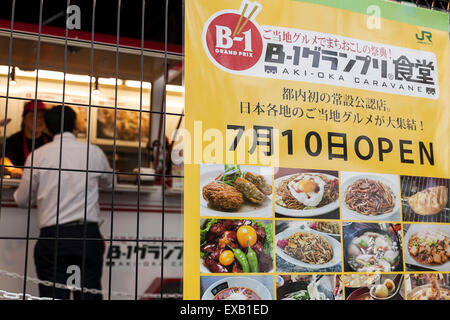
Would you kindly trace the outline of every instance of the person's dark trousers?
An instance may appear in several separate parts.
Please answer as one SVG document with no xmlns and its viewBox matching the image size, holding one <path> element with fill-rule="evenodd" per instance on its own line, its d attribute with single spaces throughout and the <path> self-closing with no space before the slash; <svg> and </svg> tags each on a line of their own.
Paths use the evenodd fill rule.
<svg viewBox="0 0 450 320">
<path fill-rule="evenodd" d="M 56 226 L 47 227 L 40 229 L 40 236 L 34 249 L 34 257 L 37 275 L 40 280 L 53 282 L 55 278 L 55 243 L 57 243 L 56 278 L 56 283 L 60 283 L 66 285 L 74 285 L 74 282 L 66 283 L 69 277 L 73 278 L 75 268 L 70 266 L 75 266 L 79 267 L 80 275 L 79 283 L 85 288 L 101 290 L 101 281 L 103 265 L 103 257 L 105 249 L 104 242 L 97 223 L 86 223 L 86 240 L 83 242 L 84 232 L 84 225 L 77 223 L 59 224 L 58 239 L 56 242 Z M 49 297 L 57 299 L 70 299 L 70 290 L 39 284 L 39 292 L 41 297 Z M 83 292 L 74 289 L 73 294 L 75 300 L 101 300 L 103 295 Z M 85 255 L 83 268 L 83 246 Z"/>
</svg>

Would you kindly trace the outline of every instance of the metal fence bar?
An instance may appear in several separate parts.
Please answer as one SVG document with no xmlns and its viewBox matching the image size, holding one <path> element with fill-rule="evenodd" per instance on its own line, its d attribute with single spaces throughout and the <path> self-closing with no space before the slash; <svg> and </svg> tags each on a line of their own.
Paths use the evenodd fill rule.
<svg viewBox="0 0 450 320">
<path fill-rule="evenodd" d="M 139 249 L 140 241 L 139 243 L 140 213 L 140 202 L 141 180 L 141 168 L 142 164 L 141 160 L 142 152 L 142 147 L 141 143 L 142 139 L 142 123 L 143 91 L 143 78 L 144 58 L 143 51 L 144 43 L 145 21 L 145 0 L 142 0 L 141 27 L 141 43 L 140 66 L 140 81 L 139 104 L 139 136 L 138 159 L 138 164 L 137 187 L 138 189 L 136 225 L 136 253 L 135 257 L 136 261 L 135 278 L 135 300 L 139 299 L 138 298 L 138 287 L 139 269 L 138 265 L 139 259 Z"/>
<path fill-rule="evenodd" d="M 117 108 L 109 106 L 96 105 L 92 104 L 93 105 L 90 105 L 96 109 L 101 109 L 114 110 Z M 158 111 L 148 110 L 143 109 L 142 112 L 143 113 L 162 115 L 163 113 L 162 111 Z M 61 102 L 62 101 L 49 100 L 44 99 L 40 99 L 41 102 L 52 104 L 57 104 Z M 70 104 L 74 106 L 80 107 L 84 107 L 88 108 L 90 104 L 85 104 L 81 103 L 71 102 Z M 26 98 L 13 96 L 9 96 L 9 99 L 13 99 L 18 100 L 27 101 L 30 99 Z M 134 109 L 123 107 L 119 107 L 118 105 L 117 110 L 122 111 L 137 111 Z M 166 112 L 166 115 L 180 116 L 184 116 L 184 114 L 180 113 Z M 5 100 L 7 96 L 1 95 L 0 94 L 0 98 L 5 98 Z"/>
<path fill-rule="evenodd" d="M 449 0 L 432 0 L 431 3 L 427 0 L 394 0 L 392 1 L 399 2 L 410 2 L 416 5 L 416 6 L 432 10 L 444 11 L 449 12 L 450 10 L 450 4 Z"/>
<path fill-rule="evenodd" d="M 63 151 L 62 153 L 64 132 L 65 100 L 66 79 L 67 67 L 67 55 L 68 47 L 67 43 L 68 35 L 68 29 L 66 23 L 65 30 L 64 59 L 63 68 L 63 80 L 62 103 L 62 109 L 60 125 L 61 128 L 60 137 L 59 155 L 58 176 L 57 203 L 56 208 L 56 229 L 54 249 L 54 259 L 53 282 L 53 286 L 52 291 L 53 299 L 55 299 L 55 287 L 57 275 L 58 248 L 59 236 L 59 226 L 60 204 L 61 189 L 62 159 Z M 67 7 L 71 6 L 70 5 L 70 0 L 67 0 Z M 66 22 L 68 17 L 67 10 L 66 11 Z"/>
<path fill-rule="evenodd" d="M 154 173 L 141 173 L 141 176 L 158 177 L 162 177 L 162 174 Z M 72 168 L 69 169 L 65 168 L 61 168 L 62 171 L 79 172 L 87 172 L 84 170 Z M 33 168 L 41 170 L 59 170 L 58 168 L 46 167 L 34 166 Z M 29 169 L 32 167 L 30 166 L 16 166 L 6 165 L 3 167 L 8 168 L 18 168 Z M 136 173 L 129 172 L 123 171 L 124 172 L 118 171 L 116 171 L 116 174 L 127 175 L 136 175 Z M 91 173 L 112 173 L 112 171 L 90 170 L 88 171 Z M 167 178 L 171 177 L 172 178 L 183 178 L 183 176 L 177 175 L 170 175 L 166 174 Z"/>
<path fill-rule="evenodd" d="M 137 185 L 138 189 L 136 232 L 136 244 L 138 248 L 143 243 L 148 243 L 152 242 L 161 244 L 161 284 L 164 284 L 164 251 L 166 243 L 183 243 L 182 240 L 165 239 L 166 188 L 167 178 L 183 178 L 183 176 L 171 175 L 166 171 L 167 157 L 167 145 L 165 141 L 166 133 L 166 115 L 184 116 L 184 114 L 166 112 L 166 86 L 163 86 L 163 111 L 143 110 L 143 90 L 144 60 L 145 54 L 148 50 L 144 49 L 145 15 L 145 0 L 142 0 L 140 61 L 140 84 L 139 127 L 139 136 Z M 36 126 L 39 75 L 40 65 L 40 53 L 42 35 L 44 0 L 40 0 L 39 19 L 39 29 L 37 41 L 38 45 L 36 63 L 36 82 L 34 102 L 33 130 L 31 162 L 31 166 L 11 166 L 29 169 L 31 174 L 29 191 L 32 187 L 33 171 L 38 170 L 58 170 L 58 183 L 56 213 L 56 237 L 30 237 L 30 217 L 32 205 L 31 192 L 29 193 L 27 223 L 27 233 L 25 239 L 21 237 L 0 237 L 3 240 L 23 239 L 27 241 L 25 263 L 24 287 L 22 297 L 26 298 L 29 240 L 55 240 L 54 249 L 54 264 L 53 281 L 48 282 L 53 286 L 53 300 L 56 296 L 55 289 L 59 288 L 57 281 L 57 274 L 56 269 L 58 264 L 59 222 L 61 199 L 62 172 L 82 172 L 86 174 L 85 205 L 84 219 L 86 223 L 88 175 L 97 171 L 89 170 L 89 143 L 91 126 L 89 121 L 87 138 L 88 145 L 86 170 L 80 169 L 70 169 L 62 168 L 63 146 L 62 138 L 59 144 L 59 164 L 57 168 L 42 168 L 34 165 L 34 151 L 36 147 Z M 140 209 L 141 175 L 162 177 L 161 197 L 162 211 L 161 231 L 162 235 L 161 240 L 140 239 Z M 141 172 L 142 162 L 142 116 L 145 112 L 158 114 L 162 116 L 162 126 L 161 130 L 163 138 L 162 150 L 163 170 L 161 174 L 145 174 Z M 72 104 L 86 107 L 90 110 L 88 116 L 90 120 L 92 107 L 114 109 L 115 114 L 114 119 L 113 168 L 109 173 L 115 176 L 116 172 L 115 156 L 117 152 L 117 111 L 129 109 L 118 106 L 118 94 L 119 54 L 122 48 L 120 44 L 120 18 L 121 0 L 118 0 L 117 17 L 116 68 L 115 103 L 114 107 L 100 106 L 93 106 L 91 98 L 92 94 L 92 81 L 90 81 L 88 106 L 78 103 Z M 64 43 L 64 71 L 62 101 L 42 101 L 49 103 L 62 103 L 63 108 L 61 119 L 61 133 L 64 132 L 64 113 L 66 85 L 66 79 L 68 59 L 67 54 L 69 41 L 68 36 L 68 29 L 66 24 Z M 164 84 L 168 83 L 168 59 L 170 55 L 168 51 L 168 19 L 169 1 L 165 2 Z M 93 79 L 93 64 L 95 24 L 95 14 L 96 0 L 93 0 L 92 32 L 90 65 L 90 78 Z M 15 0 L 13 0 L 13 13 L 11 19 L 9 68 L 12 64 L 12 46 L 16 33 L 14 29 L 14 14 Z M 115 203 L 114 198 L 116 192 L 115 187 L 115 179 L 113 179 L 113 187 L 111 203 L 112 207 L 111 214 L 111 229 L 110 246 L 114 240 L 113 225 Z M 143 296 L 138 294 L 139 276 L 139 250 L 136 250 L 136 269 L 134 299 Z M 86 228 L 83 238 L 63 239 L 70 240 L 82 240 L 84 244 L 83 249 L 83 257 L 82 280 L 84 275 L 85 253 L 85 243 L 92 240 L 103 241 L 98 239 L 90 239 L 86 237 Z M 112 284 L 112 270 L 110 265 L 108 297 L 111 300 Z M 6 96 L 0 96 L 8 99 L 29 100 L 21 97 L 12 97 L 7 90 Z M 163 285 L 159 296 L 162 300 L 169 296 L 164 293 Z M 5 151 L 2 152 L 2 164 L 4 164 Z M 9 166 L 2 165 L 2 172 Z M 3 187 L 3 175 L 0 182 Z M 68 7 L 71 0 L 67 0 Z M 9 73 L 8 75 L 8 89 L 9 85 Z M 5 150 L 5 142 L 2 147 Z M 6 123 L 4 127 L 6 133 Z"/>
<path fill-rule="evenodd" d="M 24 273 L 25 279 L 23 289 L 24 298 L 25 300 L 26 288 L 26 281 L 28 265 L 29 236 L 30 232 L 31 201 L 31 195 L 33 179 L 33 165 L 34 161 L 35 139 L 36 130 L 37 108 L 37 100 L 38 90 L 40 54 L 40 37 L 42 29 L 43 0 L 40 0 L 39 19 L 39 24 L 38 41 L 37 48 L 36 71 L 35 93 L 34 104 L 33 126 L 32 133 L 32 140 L 31 157 L 30 180 L 28 200 L 27 219 L 26 247 L 26 251 L 24 267 Z"/>
<path fill-rule="evenodd" d="M 160 295 L 161 293 L 160 299 L 163 300 L 164 290 L 164 248 L 165 226 L 165 198 L 166 194 L 165 190 L 166 178 L 166 125 L 166 87 L 168 75 L 167 58 L 168 31 L 168 16 L 169 0 L 165 0 L 165 8 L 164 31 L 164 82 L 162 92 L 163 92 L 162 109 L 163 112 L 162 117 L 162 151 L 163 155 L 162 174 L 162 211 L 161 234 L 162 239 L 161 252 L 161 282 L 160 286 L 161 290 Z"/>
<path fill-rule="evenodd" d="M 68 42 L 69 46 L 77 46 L 86 48 L 90 48 L 92 41 L 89 41 L 81 39 L 69 39 Z M 20 39 L 33 40 L 37 40 L 36 35 L 24 31 L 14 30 L 15 38 Z M 51 36 L 43 34 L 41 36 L 41 42 L 44 43 L 61 44 L 65 41 L 55 36 Z M 116 52 L 116 46 L 94 41 L 94 49 Z M 150 49 L 144 48 L 144 56 L 149 57 L 157 57 L 162 58 L 163 54 L 156 49 Z M 139 54 L 141 48 L 136 48 L 125 46 L 119 46 L 119 52 L 122 53 Z M 168 52 L 168 56 L 170 59 L 181 60 L 184 56 L 180 53 L 176 52 Z M 4 29 L 0 29 L 0 35 L 5 33 Z M 9 34 L 9 30 L 7 33 Z"/>
<path fill-rule="evenodd" d="M 8 109 L 9 98 L 10 80 L 10 74 L 11 74 L 10 70 L 12 67 L 12 54 L 13 36 L 15 9 L 16 0 L 12 0 L 11 17 L 11 21 L 9 38 L 8 61 L 8 69 L 7 82 L 5 106 L 5 114 L 3 128 L 3 136 L 6 137 L 6 133 Z M 0 176 L 0 220 L 1 218 L 1 206 L 3 199 L 3 184 L 5 164 L 6 143 L 3 141 L 2 148 Z"/>
<path fill-rule="evenodd" d="M 115 71 L 116 72 L 115 79 L 115 93 L 114 102 L 115 106 L 114 115 L 114 125 L 113 148 L 113 164 L 112 168 L 113 170 L 112 194 L 111 201 L 111 215 L 110 230 L 111 238 L 113 238 L 114 218 L 114 206 L 115 182 L 116 156 L 116 151 L 117 143 L 116 139 L 117 135 L 117 98 L 118 100 L 117 92 L 119 69 L 119 54 L 120 32 L 120 18 L 121 4 L 121 0 L 117 0 L 117 20 L 116 24 L 117 28 L 116 42 Z M 109 277 L 108 300 L 112 299 L 111 298 L 112 269 L 112 264 L 110 263 L 109 272 Z M 112 262 L 112 257 L 110 257 L 110 262 Z M 110 241 L 110 246 L 112 245 L 112 241 Z"/>
<path fill-rule="evenodd" d="M 113 238 L 92 238 L 86 237 L 84 240 L 89 241 L 100 241 L 104 242 L 115 241 L 123 241 L 123 239 Z M 144 239 L 140 238 L 138 242 L 157 243 L 161 243 L 164 241 L 161 239 Z M 6 236 L 0 236 L 0 240 L 24 240 L 24 238 L 22 237 Z M 30 236 L 28 240 L 40 240 L 38 239 L 47 240 L 53 240 L 56 238 L 52 237 L 41 237 L 37 236 L 37 237 Z M 164 242 L 171 243 L 183 243 L 183 240 L 165 239 Z M 81 241 L 84 239 L 67 237 L 68 238 L 64 238 L 64 240 L 79 240 Z M 135 242 L 139 239 L 136 238 L 128 238 L 127 241 L 134 242 Z"/>
<path fill-rule="evenodd" d="M 88 183 L 89 175 L 89 164 L 90 142 L 90 130 L 92 102 L 92 88 L 93 68 L 94 46 L 95 24 L 96 4 L 96 0 L 93 0 L 92 12 L 91 29 L 91 38 L 90 57 L 89 74 L 90 78 L 89 85 L 89 99 L 87 139 L 87 145 L 86 166 L 85 181 L 84 214 L 83 219 L 84 223 L 83 232 L 82 263 L 81 272 L 81 284 L 84 284 L 85 274 L 86 253 L 87 223 L 86 225 L 87 220 Z M 82 287 L 81 292 L 81 296 L 83 299 L 84 290 Z"/>
</svg>

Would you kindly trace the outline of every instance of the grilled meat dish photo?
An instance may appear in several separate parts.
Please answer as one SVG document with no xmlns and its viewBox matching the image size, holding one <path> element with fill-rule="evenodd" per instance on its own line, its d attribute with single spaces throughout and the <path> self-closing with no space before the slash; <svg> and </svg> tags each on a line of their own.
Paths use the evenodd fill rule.
<svg viewBox="0 0 450 320">
<path fill-rule="evenodd" d="M 200 245 L 201 267 L 202 272 L 221 273 L 244 273 L 267 272 L 273 269 L 273 260 L 272 256 L 273 246 L 273 231 L 271 223 L 239 219 L 204 219 L 200 232 Z"/>
</svg>

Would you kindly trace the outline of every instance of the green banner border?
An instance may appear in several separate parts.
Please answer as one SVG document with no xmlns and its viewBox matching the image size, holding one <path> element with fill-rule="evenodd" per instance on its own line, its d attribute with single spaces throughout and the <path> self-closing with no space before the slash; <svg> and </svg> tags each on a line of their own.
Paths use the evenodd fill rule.
<svg viewBox="0 0 450 320">
<path fill-rule="evenodd" d="M 379 6 L 381 18 L 409 24 L 448 32 L 450 31 L 449 14 L 444 12 L 417 7 L 415 4 L 408 2 L 397 3 L 384 0 L 292 0 L 290 1 L 310 3 L 346 10 L 368 15 L 367 10 L 369 6 L 374 5 Z"/>
</svg>

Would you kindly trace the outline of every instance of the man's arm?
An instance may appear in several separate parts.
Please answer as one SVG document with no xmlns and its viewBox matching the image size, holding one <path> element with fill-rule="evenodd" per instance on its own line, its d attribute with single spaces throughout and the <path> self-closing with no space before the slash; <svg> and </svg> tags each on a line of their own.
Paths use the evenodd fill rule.
<svg viewBox="0 0 450 320">
<path fill-rule="evenodd" d="M 115 184 L 117 181 L 116 177 L 112 173 L 112 168 L 111 167 L 106 156 L 103 151 L 99 148 L 96 150 L 98 150 L 100 165 L 101 171 L 107 172 L 111 172 L 111 173 L 102 173 L 99 178 L 99 187 L 107 190 L 112 188 L 113 180 L 113 176 L 114 178 Z"/>
<path fill-rule="evenodd" d="M 14 197 L 16 204 L 20 207 L 28 207 L 28 201 L 30 193 L 30 180 L 32 183 L 31 190 L 31 206 L 35 203 L 38 184 L 38 176 L 36 170 L 38 169 L 33 169 L 33 177 L 32 182 L 31 179 L 31 171 L 29 168 L 25 168 L 19 186 L 14 193 Z M 25 163 L 25 167 L 31 167 L 31 154 L 27 159 Z"/>
</svg>

